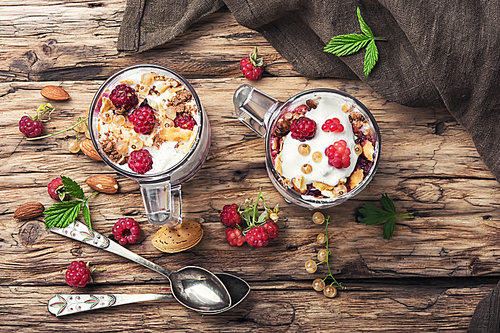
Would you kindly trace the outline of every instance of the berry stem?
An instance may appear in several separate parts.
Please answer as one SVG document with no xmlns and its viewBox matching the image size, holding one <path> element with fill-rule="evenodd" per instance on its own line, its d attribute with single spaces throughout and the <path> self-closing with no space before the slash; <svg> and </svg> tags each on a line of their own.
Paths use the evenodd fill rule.
<svg viewBox="0 0 500 333">
<path fill-rule="evenodd" d="M 88 197 L 85 199 L 87 200 L 91 199 L 93 197 L 99 193 L 100 192 L 96 191 Z"/>
<path fill-rule="evenodd" d="M 50 118 L 51 113 L 56 109 L 49 103 L 48 103 L 38 107 L 38 108 L 33 119 L 38 120 L 42 122 L 45 122 L 51 119 Z M 48 112 L 49 112 L 47 120 L 41 120 L 41 118 Z M 40 116 L 39 113 L 41 111 L 43 110 L 42 114 Z"/>
<path fill-rule="evenodd" d="M 326 262 L 329 274 L 323 279 L 324 281 L 329 277 L 331 277 L 333 281 L 330 285 L 337 284 L 340 288 L 344 289 L 344 287 L 336 280 L 331 271 L 329 263 L 329 254 L 332 252 L 330 252 L 328 247 L 329 241 L 328 232 L 328 228 L 330 216 L 329 216 L 325 219 L 326 223 L 325 227 L 326 243 L 325 245 L 328 255 L 325 261 L 323 262 Z"/>
<path fill-rule="evenodd" d="M 82 120 L 80 117 L 76 124 L 66 129 L 53 133 L 42 136 L 31 138 L 26 138 L 26 140 L 30 141 L 42 139 L 46 138 L 63 133 L 70 130 L 74 130 L 74 128 L 82 123 L 86 122 L 88 120 L 88 116 Z"/>
</svg>

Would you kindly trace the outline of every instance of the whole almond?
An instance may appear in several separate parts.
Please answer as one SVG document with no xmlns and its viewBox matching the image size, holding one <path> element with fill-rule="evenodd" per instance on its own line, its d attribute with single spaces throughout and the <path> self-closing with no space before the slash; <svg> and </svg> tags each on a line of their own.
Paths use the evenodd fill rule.
<svg viewBox="0 0 500 333">
<path fill-rule="evenodd" d="M 37 202 L 27 202 L 16 209 L 14 213 L 14 218 L 21 220 L 24 220 L 33 218 L 38 216 L 42 214 L 45 208 L 44 207 L 41 203 Z"/>
<path fill-rule="evenodd" d="M 68 100 L 70 97 L 68 93 L 63 89 L 61 87 L 50 85 L 44 87 L 41 91 L 41 95 L 46 98 L 52 100 L 61 101 Z"/>
<path fill-rule="evenodd" d="M 109 194 L 113 194 L 117 192 L 119 187 L 119 186 L 115 178 L 105 175 L 97 175 L 87 178 L 86 181 L 87 185 L 93 189 L 100 192 Z"/>
<path fill-rule="evenodd" d="M 87 138 L 86 138 L 80 142 L 80 148 L 85 155 L 94 160 L 98 161 L 102 161 L 102 159 L 96 150 L 91 140 Z"/>
</svg>

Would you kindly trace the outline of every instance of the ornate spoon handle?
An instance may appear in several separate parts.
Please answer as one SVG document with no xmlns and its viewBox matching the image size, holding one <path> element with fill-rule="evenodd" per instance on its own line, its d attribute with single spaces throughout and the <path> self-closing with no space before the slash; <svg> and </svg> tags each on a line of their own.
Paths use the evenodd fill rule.
<svg viewBox="0 0 500 333">
<path fill-rule="evenodd" d="M 174 299 L 171 294 L 57 294 L 48 301 L 48 311 L 56 316 L 60 316 L 104 308 L 127 304 L 146 301 Z"/>
<path fill-rule="evenodd" d="M 51 232 L 62 235 L 67 237 L 105 250 L 133 261 L 153 270 L 169 278 L 171 271 L 153 263 L 127 249 L 103 235 L 93 230 L 90 230 L 86 224 L 76 221 L 63 228 L 53 227 L 49 229 Z"/>
</svg>

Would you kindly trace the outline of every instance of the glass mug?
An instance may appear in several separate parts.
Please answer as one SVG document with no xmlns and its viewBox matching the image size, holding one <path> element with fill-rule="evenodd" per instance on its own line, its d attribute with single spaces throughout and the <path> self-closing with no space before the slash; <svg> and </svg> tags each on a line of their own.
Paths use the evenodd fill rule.
<svg viewBox="0 0 500 333">
<path fill-rule="evenodd" d="M 163 66 L 148 64 L 141 64 L 124 68 L 113 75 L 102 84 L 92 100 L 89 115 L 89 121 L 90 133 L 93 144 L 103 161 L 119 174 L 133 179 L 139 183 L 147 218 L 152 225 L 166 225 L 171 228 L 182 223 L 181 183 L 186 181 L 193 177 L 200 169 L 208 156 L 210 145 L 210 126 L 207 116 L 195 91 L 185 78 L 174 71 Z M 199 115 L 199 127 L 190 149 L 180 161 L 164 170 L 158 170 L 153 173 L 139 174 L 121 167 L 111 161 L 103 151 L 99 138 L 98 126 L 97 126 L 101 108 L 100 102 L 105 95 L 123 79 L 130 75 L 153 72 L 178 81 L 191 93 Z"/>
<path fill-rule="evenodd" d="M 280 101 L 249 85 L 242 85 L 236 91 L 233 98 L 237 118 L 265 140 L 266 168 L 272 183 L 286 201 L 312 210 L 317 209 L 326 209 L 340 204 L 353 197 L 364 189 L 374 176 L 378 166 L 381 146 L 379 128 L 373 116 L 367 108 L 355 98 L 344 92 L 325 88 L 321 88 L 304 91 L 292 97 L 285 102 Z M 369 171 L 363 175 L 364 179 L 353 188 L 335 197 L 318 198 L 308 193 L 302 194 L 293 189 L 292 183 L 277 170 L 273 160 L 276 149 L 273 145 L 273 137 L 279 120 L 284 118 L 284 113 L 289 112 L 309 99 L 321 102 L 321 96 L 325 96 L 323 100 L 330 98 L 339 98 L 340 102 L 344 101 L 363 116 L 370 131 L 373 143 L 373 160 Z M 316 134 L 321 130 L 322 122 L 317 124 Z M 320 151 L 323 155 L 324 148 Z M 308 144 L 307 140 L 302 143 Z M 324 155 L 323 159 L 328 158 Z"/>
</svg>

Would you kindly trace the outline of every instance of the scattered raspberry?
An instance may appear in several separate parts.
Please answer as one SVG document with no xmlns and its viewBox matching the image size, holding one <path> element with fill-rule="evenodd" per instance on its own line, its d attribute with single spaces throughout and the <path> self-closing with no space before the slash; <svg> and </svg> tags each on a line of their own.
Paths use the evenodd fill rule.
<svg viewBox="0 0 500 333">
<path fill-rule="evenodd" d="M 273 240 L 277 238 L 279 234 L 279 229 L 276 223 L 272 221 L 269 221 L 262 225 L 266 230 L 268 234 L 269 240 Z"/>
<path fill-rule="evenodd" d="M 66 193 L 61 177 L 58 177 L 54 179 L 47 185 L 48 189 L 48 192 L 51 198 L 58 201 L 62 201 L 66 198 Z"/>
<path fill-rule="evenodd" d="M 91 275 L 91 271 L 86 264 L 82 261 L 73 261 L 68 268 L 65 275 L 65 279 L 67 284 L 73 287 L 85 287 L 87 283 L 92 282 Z"/>
<path fill-rule="evenodd" d="M 305 104 L 303 104 L 297 107 L 293 110 L 293 113 L 297 113 L 304 114 L 310 110 L 310 108 Z"/>
<path fill-rule="evenodd" d="M 252 228 L 248 231 L 245 237 L 245 241 L 251 246 L 255 247 L 256 248 L 260 248 L 268 245 L 269 237 L 268 233 L 265 227 L 261 226 L 260 226 Z"/>
<path fill-rule="evenodd" d="M 261 58 L 257 59 L 257 47 L 255 47 L 255 51 L 249 55 L 251 56 L 245 58 L 240 61 L 240 69 L 246 78 L 253 81 L 260 79 L 262 77 L 263 69 L 263 59 Z"/>
<path fill-rule="evenodd" d="M 138 104 L 138 97 L 135 89 L 125 84 L 120 84 L 113 89 L 110 94 L 109 97 L 113 104 L 118 108 L 124 108 L 127 112 Z"/>
<path fill-rule="evenodd" d="M 350 167 L 350 149 L 346 147 L 347 144 L 345 140 L 340 140 L 329 146 L 325 150 L 325 154 L 328 158 L 328 164 L 338 169 Z"/>
<path fill-rule="evenodd" d="M 153 159 L 152 161 L 152 156 L 147 149 L 142 149 L 140 150 L 131 152 L 131 153 L 127 161 L 130 168 L 131 169 L 139 174 L 144 174 L 148 171 L 152 169 Z"/>
<path fill-rule="evenodd" d="M 227 241 L 230 246 L 236 246 L 241 247 L 245 242 L 245 238 L 240 230 L 235 228 L 227 228 L 226 231 L 226 237 Z"/>
<path fill-rule="evenodd" d="M 32 119 L 31 117 L 27 116 L 23 116 L 19 122 L 19 129 L 26 137 L 31 138 L 37 137 L 43 135 L 43 123 L 36 119 Z"/>
<path fill-rule="evenodd" d="M 120 218 L 115 224 L 112 230 L 114 236 L 116 241 L 118 241 L 121 245 L 132 244 L 138 240 L 140 236 L 140 228 L 138 222 L 131 218 Z"/>
<path fill-rule="evenodd" d="M 323 125 L 321 127 L 323 131 L 328 132 L 340 133 L 344 131 L 344 127 L 341 123 L 340 125 L 340 120 L 337 118 L 333 118 L 331 119 L 327 119 Z"/>
<path fill-rule="evenodd" d="M 292 121 L 290 126 L 290 130 L 292 138 L 296 139 L 302 142 L 312 139 L 316 133 L 317 126 L 315 121 L 309 118 L 305 117 L 301 117 Z"/>
<path fill-rule="evenodd" d="M 194 126 L 197 125 L 196 122 L 192 116 L 188 115 L 178 114 L 174 120 L 174 127 L 179 127 L 183 129 L 189 130 L 193 130 Z"/>
<path fill-rule="evenodd" d="M 129 119 L 134 126 L 134 132 L 142 134 L 150 134 L 153 129 L 155 124 L 155 120 L 154 111 L 148 106 L 144 106 L 139 108 L 133 112 L 129 115 Z"/>
<path fill-rule="evenodd" d="M 231 227 L 233 227 L 241 223 L 242 221 L 241 217 L 238 212 L 238 205 L 236 204 L 233 204 L 229 205 L 224 205 L 223 210 L 220 215 L 221 221 L 224 225 Z"/>
</svg>

